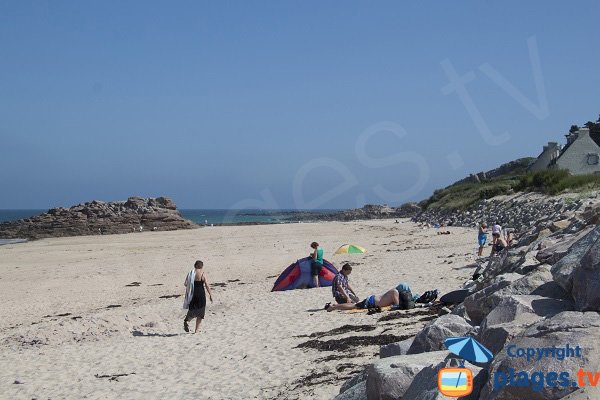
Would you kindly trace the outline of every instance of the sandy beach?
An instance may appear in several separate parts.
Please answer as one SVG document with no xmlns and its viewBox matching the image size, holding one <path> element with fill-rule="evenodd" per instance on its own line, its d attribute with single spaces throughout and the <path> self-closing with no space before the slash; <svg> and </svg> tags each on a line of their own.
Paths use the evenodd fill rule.
<svg viewBox="0 0 600 400">
<path fill-rule="evenodd" d="M 323 305 L 331 300 L 331 288 L 270 292 L 276 277 L 292 262 L 308 255 L 310 242 L 317 240 L 325 250 L 325 257 L 339 268 L 346 261 L 353 263 L 351 282 L 361 298 L 372 293 L 381 293 L 402 281 L 409 282 L 416 293 L 435 288 L 445 292 L 459 287 L 474 271 L 462 267 L 475 259 L 476 231 L 450 227 L 451 235 L 436 235 L 436 229 L 424 229 L 407 221 L 382 220 L 341 223 L 317 223 L 205 228 L 186 231 L 136 233 L 119 235 L 49 239 L 0 247 L 0 397 L 9 399 L 53 398 L 146 398 L 257 399 L 334 398 L 345 379 L 373 360 L 381 342 L 394 342 L 417 332 L 432 316 L 422 309 L 399 312 L 404 318 L 379 321 L 384 314 L 323 312 Z M 186 334 L 183 330 L 182 294 L 184 278 L 196 259 L 203 260 L 215 300 L 208 307 L 201 334 Z M 336 248 L 345 243 L 357 243 L 369 249 L 367 254 L 333 255 Z M 332 351 L 318 349 L 329 344 Z"/>
</svg>

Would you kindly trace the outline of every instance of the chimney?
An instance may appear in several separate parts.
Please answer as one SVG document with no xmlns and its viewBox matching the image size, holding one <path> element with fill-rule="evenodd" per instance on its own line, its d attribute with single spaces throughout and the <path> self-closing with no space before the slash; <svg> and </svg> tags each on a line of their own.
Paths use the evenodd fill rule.
<svg viewBox="0 0 600 400">
<path fill-rule="evenodd" d="M 580 128 L 577 133 L 579 138 L 580 137 L 589 136 L 590 132 L 589 128 L 587 127 L 582 127 L 584 128 Z"/>
</svg>

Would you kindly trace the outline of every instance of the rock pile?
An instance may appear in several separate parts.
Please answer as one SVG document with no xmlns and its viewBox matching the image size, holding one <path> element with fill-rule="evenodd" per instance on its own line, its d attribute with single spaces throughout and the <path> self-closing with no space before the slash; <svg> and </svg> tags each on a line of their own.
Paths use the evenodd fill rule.
<svg viewBox="0 0 600 400">
<path fill-rule="evenodd" d="M 494 202 L 489 215 L 507 211 L 513 226 L 520 227 L 522 234 L 515 246 L 479 265 L 476 272 L 480 275 L 471 287 L 472 294 L 448 314 L 441 316 L 422 329 L 413 339 L 386 346 L 379 351 L 382 358 L 351 379 L 342 388 L 336 399 L 446 399 L 437 391 L 437 372 L 444 367 L 451 366 L 455 358 L 446 351 L 442 341 L 449 336 L 472 336 L 494 353 L 494 359 L 486 364 L 466 365 L 474 374 L 474 389 L 467 399 L 522 399 L 545 400 L 580 398 L 577 372 L 581 369 L 600 372 L 600 225 L 597 225 L 600 213 L 595 197 L 571 202 L 555 199 L 538 199 L 533 202 L 531 196 Z M 580 347 L 580 356 L 556 357 L 550 356 L 532 360 L 514 356 L 515 349 L 540 348 L 564 348 L 568 345 Z M 539 382 L 541 376 L 546 379 L 564 371 L 571 373 L 568 382 Z M 507 384 L 510 375 L 522 372 L 530 374 L 527 382 Z M 473 223 L 483 215 L 466 214 L 455 218 L 457 222 Z M 538 225 L 535 218 L 542 220 Z"/>
<path fill-rule="evenodd" d="M 127 233 L 142 230 L 159 231 L 183 229 L 190 229 L 198 226 L 192 222 L 181 217 L 173 201 L 164 197 L 152 198 L 130 197 L 127 201 L 119 202 L 110 202 L 94 201 L 74 206 L 70 208 L 54 208 L 41 215 L 16 221 L 0 223 L 0 238 L 5 239 L 21 238 L 36 239 L 51 237 L 77 236 L 88 235 Z"/>
<path fill-rule="evenodd" d="M 565 196 L 552 197 L 534 193 L 520 193 L 512 196 L 500 196 L 487 200 L 483 200 L 474 207 L 468 210 L 438 209 L 428 209 L 413 217 L 413 221 L 420 223 L 438 224 L 442 226 L 454 226 L 473 227 L 482 222 L 497 223 L 503 226 L 514 228 L 518 232 L 524 232 L 535 226 L 544 229 L 548 229 L 550 233 L 563 229 L 569 224 L 579 222 L 580 224 L 588 218 L 596 214 L 593 210 L 600 207 L 600 196 L 595 193 L 584 199 Z M 586 211 L 591 211 L 589 216 L 584 215 Z"/>
<path fill-rule="evenodd" d="M 293 217 L 288 218 L 288 220 L 313 221 L 346 221 L 363 220 L 393 218 L 410 218 L 419 214 L 422 210 L 418 204 L 414 203 L 406 203 L 398 207 L 391 207 L 384 205 L 372 205 L 368 204 L 361 208 L 340 211 L 329 213 L 306 212 L 302 213 L 294 213 Z"/>
</svg>

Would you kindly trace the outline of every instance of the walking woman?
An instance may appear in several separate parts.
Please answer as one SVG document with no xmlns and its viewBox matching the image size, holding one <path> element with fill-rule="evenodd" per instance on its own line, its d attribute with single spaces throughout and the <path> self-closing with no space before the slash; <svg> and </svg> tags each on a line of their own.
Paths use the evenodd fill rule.
<svg viewBox="0 0 600 400">
<path fill-rule="evenodd" d="M 194 267 L 188 274 L 185 281 L 186 292 L 184 300 L 184 309 L 189 309 L 184 320 L 184 330 L 189 333 L 189 327 L 188 322 L 196 317 L 196 324 L 194 333 L 198 333 L 200 329 L 200 325 L 205 316 L 206 302 L 206 297 L 205 288 L 208 293 L 211 304 L 213 300 L 210 287 L 203 269 L 203 262 L 199 260 L 195 262 Z"/>
</svg>

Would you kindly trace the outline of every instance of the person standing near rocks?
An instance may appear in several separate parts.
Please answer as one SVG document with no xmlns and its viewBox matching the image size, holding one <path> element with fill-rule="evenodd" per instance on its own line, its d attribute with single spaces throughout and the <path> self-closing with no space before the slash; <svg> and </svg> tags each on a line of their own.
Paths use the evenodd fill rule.
<svg viewBox="0 0 600 400">
<path fill-rule="evenodd" d="M 210 287 L 203 269 L 203 262 L 199 260 L 195 262 L 194 267 L 188 274 L 184 283 L 186 290 L 184 301 L 184 309 L 188 309 L 187 315 L 184 319 L 184 330 L 189 333 L 189 327 L 188 322 L 195 318 L 196 318 L 196 324 L 194 333 L 198 333 L 200 329 L 200 325 L 205 316 L 206 302 L 206 297 L 205 288 L 208 293 L 211 304 L 213 300 Z"/>
<path fill-rule="evenodd" d="M 319 288 L 319 275 L 323 266 L 323 260 L 324 252 L 322 248 L 320 248 L 318 242 L 312 242 L 310 247 L 314 250 L 311 255 L 312 259 L 311 268 L 311 274 L 313 279 L 313 283 L 314 287 Z"/>
<path fill-rule="evenodd" d="M 487 225 L 484 221 L 483 223 L 481 223 L 479 227 L 478 238 L 479 249 L 478 252 L 478 257 L 481 257 L 483 253 L 484 247 L 486 243 L 487 239 Z"/>
</svg>

